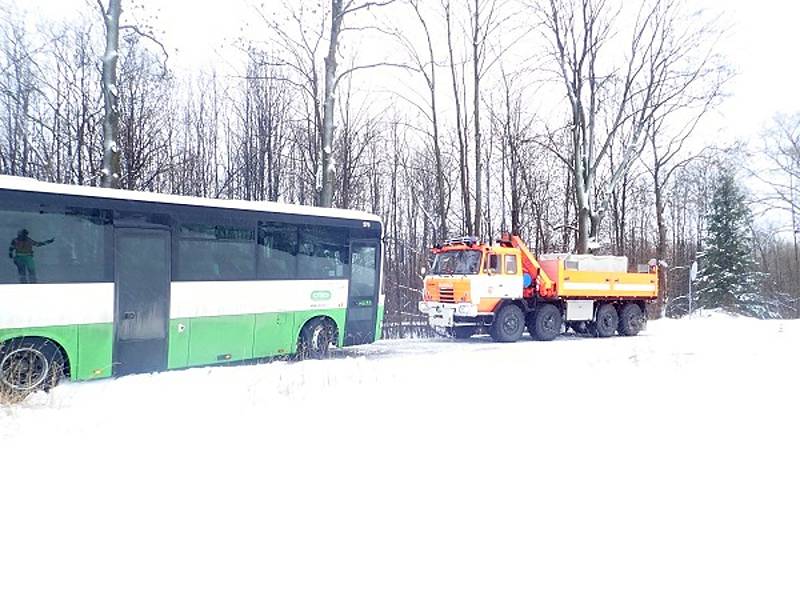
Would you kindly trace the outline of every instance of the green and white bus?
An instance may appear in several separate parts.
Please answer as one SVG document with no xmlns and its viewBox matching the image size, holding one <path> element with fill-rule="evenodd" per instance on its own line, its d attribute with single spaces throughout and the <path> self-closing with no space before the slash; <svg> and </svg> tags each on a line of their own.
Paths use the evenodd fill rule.
<svg viewBox="0 0 800 600">
<path fill-rule="evenodd" d="M 73 381 L 249 360 L 283 355 L 326 356 L 331 345 L 344 346 L 370 343 L 380 337 L 383 303 L 381 295 L 382 226 L 378 217 L 364 212 L 262 202 L 222 201 L 46 183 L 0 175 L 0 242 L 10 244 L 0 264 L 0 385 L 25 392 L 47 384 L 61 371 Z"/>
</svg>

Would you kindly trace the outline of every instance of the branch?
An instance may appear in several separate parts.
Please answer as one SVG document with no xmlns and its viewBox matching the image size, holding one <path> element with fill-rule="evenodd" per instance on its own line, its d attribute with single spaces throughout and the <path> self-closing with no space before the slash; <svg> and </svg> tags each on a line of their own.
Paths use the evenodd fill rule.
<svg viewBox="0 0 800 600">
<path fill-rule="evenodd" d="M 382 67 L 387 67 L 398 68 L 413 71 L 418 71 L 414 66 L 401 63 L 379 62 L 377 63 L 354 66 L 344 71 L 338 75 L 334 84 L 334 88 L 336 88 L 341 80 L 355 72 L 361 70 Z"/>
</svg>

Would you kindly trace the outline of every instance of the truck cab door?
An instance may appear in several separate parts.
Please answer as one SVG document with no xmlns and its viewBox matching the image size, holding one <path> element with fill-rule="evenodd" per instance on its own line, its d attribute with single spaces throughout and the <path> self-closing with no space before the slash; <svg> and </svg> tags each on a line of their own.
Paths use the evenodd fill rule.
<svg viewBox="0 0 800 600">
<path fill-rule="evenodd" d="M 504 297 L 511 298 L 521 298 L 523 294 L 523 283 L 521 259 L 517 252 L 504 254 L 502 257 L 503 267 L 503 287 Z"/>
</svg>

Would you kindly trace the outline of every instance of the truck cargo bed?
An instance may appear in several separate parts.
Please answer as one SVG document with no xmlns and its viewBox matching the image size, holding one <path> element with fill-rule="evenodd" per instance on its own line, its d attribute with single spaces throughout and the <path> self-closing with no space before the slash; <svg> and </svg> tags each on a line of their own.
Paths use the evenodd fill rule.
<svg viewBox="0 0 800 600">
<path fill-rule="evenodd" d="M 539 260 L 540 266 L 555 284 L 557 296 L 564 298 L 595 298 L 599 297 L 616 298 L 630 298 L 653 299 L 657 297 L 658 291 L 658 278 L 656 272 L 640 273 L 633 273 L 614 271 L 599 271 L 568 269 L 565 265 L 565 257 L 547 257 Z"/>
</svg>

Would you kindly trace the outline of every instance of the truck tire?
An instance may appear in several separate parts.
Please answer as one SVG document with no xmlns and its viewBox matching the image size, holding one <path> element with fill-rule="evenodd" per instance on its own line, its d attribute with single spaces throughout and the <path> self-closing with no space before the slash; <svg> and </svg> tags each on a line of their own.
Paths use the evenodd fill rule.
<svg viewBox="0 0 800 600">
<path fill-rule="evenodd" d="M 528 324 L 528 331 L 533 338 L 540 341 L 550 341 L 556 338 L 561 333 L 563 322 L 561 312 L 557 306 L 550 304 L 543 304 L 533 313 L 529 315 Z"/>
<path fill-rule="evenodd" d="M 620 312 L 619 318 L 618 331 L 621 336 L 635 336 L 643 329 L 644 323 L 644 316 L 642 311 L 638 304 L 630 303 L 625 304 Z"/>
<path fill-rule="evenodd" d="M 619 318 L 617 311 L 613 304 L 607 303 L 603 303 L 598 307 L 594 327 L 597 336 L 602 338 L 611 337 L 616 331 L 618 326 Z"/>
<path fill-rule="evenodd" d="M 505 304 L 496 314 L 490 329 L 490 334 L 494 341 L 506 343 L 518 341 L 522 335 L 525 327 L 525 317 L 523 311 L 517 306 L 513 304 Z"/>
</svg>

